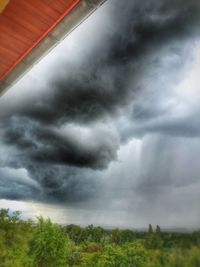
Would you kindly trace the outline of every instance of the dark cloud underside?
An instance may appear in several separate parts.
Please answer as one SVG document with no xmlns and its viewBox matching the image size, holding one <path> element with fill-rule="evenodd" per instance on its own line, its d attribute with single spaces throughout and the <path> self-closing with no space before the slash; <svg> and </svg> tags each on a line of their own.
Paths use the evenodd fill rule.
<svg viewBox="0 0 200 267">
<path fill-rule="evenodd" d="M 170 105 L 163 106 L 159 103 L 145 102 L 139 98 L 143 89 L 143 84 L 150 71 L 159 66 L 165 47 L 169 53 L 181 58 L 182 45 L 189 40 L 198 36 L 200 20 L 200 3 L 196 0 L 128 1 L 124 5 L 124 1 L 108 1 L 104 8 L 109 8 L 109 15 L 106 23 L 110 25 L 101 32 L 101 42 L 96 47 L 89 44 L 90 53 L 78 63 L 72 61 L 64 62 L 55 68 L 53 76 L 46 83 L 45 88 L 40 94 L 27 96 L 26 100 L 14 103 L 8 107 L 4 103 L 0 109 L 0 136 L 3 147 L 8 149 L 6 158 L 0 166 L 19 169 L 24 167 L 28 172 L 29 178 L 37 182 L 39 187 L 25 191 L 26 184 L 18 188 L 18 192 L 11 190 L 2 175 L 1 181 L 5 186 L 5 191 L 2 190 L 1 196 L 10 199 L 26 198 L 61 202 L 65 200 L 70 202 L 83 201 L 93 197 L 101 186 L 97 181 L 100 171 L 106 170 L 112 162 L 117 160 L 117 154 L 122 142 L 128 138 L 139 137 L 149 134 L 156 133 L 178 136 L 199 136 L 200 128 L 196 126 L 196 120 L 191 123 L 194 127 L 187 127 L 188 117 L 184 119 L 172 116 L 166 120 L 156 121 L 161 115 L 167 116 Z M 126 130 L 119 127 L 118 119 L 125 116 L 127 120 Z M 30 84 L 30 92 L 34 85 Z M 157 81 L 153 78 L 150 83 Z M 9 153 L 12 148 L 13 153 Z M 149 166 L 149 176 L 151 171 Z"/>
</svg>

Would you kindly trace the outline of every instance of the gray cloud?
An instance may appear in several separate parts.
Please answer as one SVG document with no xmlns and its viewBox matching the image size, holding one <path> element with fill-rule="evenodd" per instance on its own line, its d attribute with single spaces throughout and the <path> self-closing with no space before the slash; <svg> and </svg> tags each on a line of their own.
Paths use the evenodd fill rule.
<svg viewBox="0 0 200 267">
<path fill-rule="evenodd" d="M 13 123 L 14 128 L 6 129 L 3 135 L 3 140 L 5 144 L 13 145 L 23 152 L 23 158 L 28 159 L 38 164 L 50 164 L 73 165 L 79 167 L 86 167 L 94 169 L 100 169 L 106 167 L 110 160 L 116 160 L 116 151 L 119 145 L 118 135 L 113 128 L 107 128 L 103 125 L 98 125 L 91 127 L 84 128 L 84 127 L 71 124 L 72 125 L 67 124 L 64 128 L 42 127 L 36 123 L 33 123 L 29 120 L 25 119 L 14 118 Z"/>
<path fill-rule="evenodd" d="M 151 188 L 177 187 L 186 184 L 187 178 L 190 174 L 180 171 L 180 167 L 169 169 L 165 163 L 171 164 L 177 160 L 187 165 L 187 160 L 191 160 L 190 150 L 181 150 L 182 145 L 192 138 L 199 138 L 200 128 L 198 122 L 199 111 L 196 103 L 195 109 L 176 92 L 176 86 L 187 76 L 195 42 L 199 37 L 198 33 L 200 4 L 197 0 L 187 1 L 179 0 L 175 1 L 165 0 L 160 1 L 152 0 L 148 1 L 127 1 L 126 7 L 122 1 L 108 1 L 97 14 L 90 18 L 90 23 L 85 25 L 87 32 L 95 26 L 95 19 L 104 24 L 99 32 L 98 43 L 94 41 L 89 44 L 89 38 L 95 38 L 93 30 L 86 37 L 82 37 L 84 46 L 76 49 L 70 59 L 63 59 L 61 63 L 53 63 L 50 68 L 51 77 L 40 77 L 41 81 L 37 85 L 29 84 L 29 92 L 16 102 L 5 97 L 1 99 L 0 112 L 0 135 L 2 144 L 0 148 L 5 157 L 0 156 L 0 164 L 1 168 L 26 169 L 30 179 L 38 184 L 38 188 L 33 188 L 31 184 L 19 182 L 20 186 L 16 192 L 5 180 L 10 174 L 0 173 L 2 185 L 6 189 L 1 192 L 2 197 L 13 199 L 31 198 L 48 202 L 70 203 L 87 202 L 88 207 L 95 203 L 99 207 L 104 204 L 98 204 L 100 192 L 113 208 L 119 192 L 116 188 L 110 195 L 112 184 L 122 185 L 117 173 L 122 173 L 123 181 L 129 189 L 127 196 L 122 196 L 126 190 L 121 192 L 119 197 L 124 199 L 124 205 L 129 201 L 135 191 L 140 192 L 147 199 L 152 193 Z M 141 149 L 141 157 L 134 156 L 130 153 L 129 158 L 121 158 L 129 163 L 120 164 L 117 160 L 126 143 L 129 151 L 129 142 L 135 138 L 144 142 L 150 136 L 151 141 Z M 184 155 L 190 155 L 184 159 L 171 148 L 177 147 Z M 86 56 L 82 56 L 78 62 L 73 58 L 78 52 L 83 54 L 85 50 Z M 196 182 L 198 167 L 189 183 Z M 104 21 L 100 21 L 103 12 L 107 12 Z M 79 29 L 84 31 L 84 23 Z M 62 47 L 62 54 L 67 53 Z M 184 110 L 182 114 L 179 107 Z M 132 156 L 134 163 L 131 163 Z"/>
<path fill-rule="evenodd" d="M 16 200 L 25 199 L 30 200 L 28 199 L 33 199 L 35 194 L 40 194 L 40 187 L 38 183 L 35 180 L 31 179 L 25 169 L 18 169 L 18 170 L 10 168 L 0 168 L 0 178 L 1 176 L 0 183 L 0 190 L 1 198 L 13 199 Z"/>
</svg>

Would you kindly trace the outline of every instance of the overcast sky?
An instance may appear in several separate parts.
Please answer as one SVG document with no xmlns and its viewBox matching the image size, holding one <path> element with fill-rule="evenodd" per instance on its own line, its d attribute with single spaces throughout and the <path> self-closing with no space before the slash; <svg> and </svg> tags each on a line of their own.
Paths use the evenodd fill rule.
<svg viewBox="0 0 200 267">
<path fill-rule="evenodd" d="M 159 0 L 132 1 L 108 0 L 103 6 L 35 66 L 0 99 L 0 207 L 22 210 L 27 218 L 40 214 L 50 217 L 60 223 L 94 224 L 112 226 L 142 228 L 151 223 L 160 225 L 165 228 L 200 228 L 200 118 L 200 8 L 200 2 L 196 0 Z"/>
</svg>

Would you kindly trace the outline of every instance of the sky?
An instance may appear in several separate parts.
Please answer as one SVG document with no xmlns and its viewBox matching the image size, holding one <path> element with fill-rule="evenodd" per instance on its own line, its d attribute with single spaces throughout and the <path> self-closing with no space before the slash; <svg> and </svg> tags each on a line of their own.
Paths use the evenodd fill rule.
<svg viewBox="0 0 200 267">
<path fill-rule="evenodd" d="M 0 98 L 0 207 L 21 210 L 24 217 L 49 216 L 53 221 L 64 224 L 74 223 L 84 225 L 92 224 L 113 227 L 145 228 L 150 223 L 168 229 L 176 228 L 193 229 L 200 229 L 200 181 L 199 177 L 200 169 L 200 96 L 199 92 L 200 76 L 200 2 L 196 0 L 158 0 L 132 1 L 109 0 L 37 64 L 31 70 Z"/>
</svg>

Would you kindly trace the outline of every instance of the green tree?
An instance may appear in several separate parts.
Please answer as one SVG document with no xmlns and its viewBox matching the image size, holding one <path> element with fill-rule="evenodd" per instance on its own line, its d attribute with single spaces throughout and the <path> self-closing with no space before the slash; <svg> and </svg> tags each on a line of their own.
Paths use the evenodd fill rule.
<svg viewBox="0 0 200 267">
<path fill-rule="evenodd" d="M 0 212 L 0 266 L 3 267 L 23 267 L 21 266 L 28 267 L 32 265 L 30 257 L 28 257 L 29 249 L 29 243 L 32 237 L 32 223 L 29 221 L 25 222 L 20 219 L 20 212 L 10 212 L 9 209 L 1 209 Z"/>
<path fill-rule="evenodd" d="M 99 253 L 95 253 L 91 258 L 85 265 L 85 266 L 90 267 L 143 267 L 145 263 L 147 260 L 147 254 L 145 248 L 139 242 L 135 242 L 133 243 L 127 244 L 122 246 L 116 245 L 109 245 L 105 246 L 104 251 Z"/>
<path fill-rule="evenodd" d="M 100 227 L 94 227 L 93 236 L 93 242 L 100 243 L 100 242 L 104 242 L 104 230 Z"/>
<path fill-rule="evenodd" d="M 161 234 L 161 229 L 159 225 L 157 225 L 156 228 L 156 234 L 160 236 Z"/>
<path fill-rule="evenodd" d="M 64 229 L 71 240 L 72 240 L 77 244 L 78 244 L 83 241 L 84 241 L 85 237 L 84 235 L 84 231 L 81 227 L 77 225 L 71 224 L 72 225 L 65 226 Z"/>
<path fill-rule="evenodd" d="M 154 248 L 161 249 L 163 245 L 162 235 L 160 226 L 157 225 L 156 227 L 156 231 L 154 237 L 154 245 L 153 243 Z"/>
<path fill-rule="evenodd" d="M 145 243 L 146 248 L 151 249 L 161 249 L 163 245 L 163 242 L 161 233 L 161 229 L 157 224 L 156 230 L 154 233 L 153 228 L 151 224 L 149 226 L 148 233 L 146 234 Z"/>
<path fill-rule="evenodd" d="M 133 242 L 136 238 L 135 233 L 132 231 L 127 229 L 122 231 L 121 232 L 121 243 Z"/>
<path fill-rule="evenodd" d="M 121 234 L 120 230 L 116 228 L 117 229 L 112 230 L 111 235 L 111 242 L 116 244 L 120 244 L 121 240 Z"/>
<path fill-rule="evenodd" d="M 69 255 L 70 251 L 69 246 L 69 241 L 66 235 L 61 227 L 57 225 L 52 223 L 50 219 L 44 219 L 39 216 L 37 225 L 36 225 L 31 246 L 31 254 L 34 260 L 35 265 L 38 267 L 65 267 L 69 259 Z"/>
<path fill-rule="evenodd" d="M 149 224 L 148 232 L 147 233 L 145 239 L 145 244 L 146 248 L 150 249 L 153 248 L 154 248 L 154 235 L 153 228 L 151 224 Z"/>
</svg>

